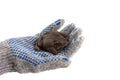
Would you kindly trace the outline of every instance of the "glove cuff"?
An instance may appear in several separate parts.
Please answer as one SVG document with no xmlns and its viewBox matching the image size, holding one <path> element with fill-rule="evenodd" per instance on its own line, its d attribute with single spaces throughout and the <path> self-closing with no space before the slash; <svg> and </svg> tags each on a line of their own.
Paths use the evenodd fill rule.
<svg viewBox="0 0 120 80">
<path fill-rule="evenodd" d="M 7 42 L 5 41 L 1 42 L 0 43 L 0 75 L 4 74 L 4 73 L 16 71 L 13 69 L 13 56 L 12 56 L 10 48 Z"/>
</svg>

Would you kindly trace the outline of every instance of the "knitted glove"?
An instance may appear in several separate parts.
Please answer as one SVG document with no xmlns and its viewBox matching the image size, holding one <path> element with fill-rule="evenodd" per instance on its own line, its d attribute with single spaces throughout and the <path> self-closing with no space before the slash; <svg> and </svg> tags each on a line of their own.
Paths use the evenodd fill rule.
<svg viewBox="0 0 120 80">
<path fill-rule="evenodd" d="M 65 48 L 57 55 L 53 55 L 52 53 L 45 51 L 37 51 L 34 49 L 35 41 L 41 36 L 45 33 L 49 31 L 56 30 L 57 30 L 63 25 L 64 21 L 63 19 L 60 19 L 51 24 L 47 27 L 40 33 L 37 34 L 33 36 L 30 36 L 18 38 L 12 38 L 7 40 L 0 43 L 0 74 L 6 73 L 9 72 L 16 72 L 23 73 L 34 72 L 34 73 L 42 71 L 54 69 L 59 68 L 63 68 L 67 67 L 70 63 L 70 62 L 69 58 L 77 51 L 81 44 L 83 40 L 83 37 L 81 35 L 81 30 L 78 28 L 77 28 L 72 24 L 69 25 L 64 28 L 61 32 L 68 32 L 69 34 L 69 45 Z"/>
</svg>

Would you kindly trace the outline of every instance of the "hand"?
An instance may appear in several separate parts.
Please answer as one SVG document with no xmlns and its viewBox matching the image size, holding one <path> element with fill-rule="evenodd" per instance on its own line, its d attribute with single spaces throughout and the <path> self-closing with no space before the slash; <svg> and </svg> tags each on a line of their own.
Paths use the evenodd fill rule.
<svg viewBox="0 0 120 80">
<path fill-rule="evenodd" d="M 34 49 L 35 41 L 41 36 L 47 32 L 54 30 L 58 30 L 64 23 L 64 20 L 62 19 L 60 19 L 51 24 L 47 27 L 40 33 L 37 34 L 33 36 L 29 36 L 20 38 L 14 38 L 7 40 L 8 43 L 11 48 L 12 52 L 13 55 L 15 60 L 14 61 L 14 66 L 17 71 L 22 73 L 29 72 L 36 72 L 52 69 L 66 67 L 69 65 L 70 61 L 69 62 L 69 57 L 73 55 L 73 53 L 75 53 L 80 47 L 83 40 L 83 37 L 81 35 L 81 30 L 78 28 L 74 26 L 76 25 L 72 24 L 71 24 L 67 26 L 62 30 L 59 32 L 64 32 L 69 33 L 69 42 L 70 44 L 65 48 L 57 55 L 53 55 L 52 53 L 45 51 L 37 51 Z"/>
</svg>

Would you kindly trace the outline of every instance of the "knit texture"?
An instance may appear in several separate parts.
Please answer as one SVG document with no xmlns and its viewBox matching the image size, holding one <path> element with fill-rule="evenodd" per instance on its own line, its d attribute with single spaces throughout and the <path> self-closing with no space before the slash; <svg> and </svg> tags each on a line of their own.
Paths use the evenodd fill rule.
<svg viewBox="0 0 120 80">
<path fill-rule="evenodd" d="M 63 60 L 59 61 L 61 60 L 58 61 L 54 60 L 56 61 L 47 62 L 43 64 L 35 66 L 30 63 L 27 61 L 20 59 L 16 57 L 16 59 L 14 61 L 14 68 L 17 72 L 22 73 L 29 73 L 27 72 L 37 73 L 43 71 L 56 69 L 61 68 L 65 68 L 69 66 L 70 62 L 71 61 L 61 61 Z"/>
<path fill-rule="evenodd" d="M 13 61 L 14 61 L 11 50 L 10 51 L 10 47 L 6 41 L 2 41 L 4 42 L 0 42 L 0 75 L 4 73 L 15 71 L 13 67 Z"/>
</svg>

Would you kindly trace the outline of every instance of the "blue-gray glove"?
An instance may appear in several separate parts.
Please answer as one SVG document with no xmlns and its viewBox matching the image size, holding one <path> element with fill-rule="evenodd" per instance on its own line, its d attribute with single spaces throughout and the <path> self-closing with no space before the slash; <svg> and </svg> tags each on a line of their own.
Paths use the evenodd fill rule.
<svg viewBox="0 0 120 80">
<path fill-rule="evenodd" d="M 12 38 L 7 40 L 0 43 L 0 74 L 2 74 L 8 72 L 16 72 L 23 73 L 34 72 L 38 72 L 53 69 L 59 68 L 63 68 L 67 67 L 70 63 L 70 62 L 69 58 L 79 49 L 83 40 L 83 37 L 81 35 L 81 31 L 80 29 L 75 27 L 74 24 L 71 24 L 67 26 L 63 29 L 62 28 L 61 32 L 65 32 L 69 33 L 69 45 L 62 50 L 58 55 L 53 55 L 52 53 L 45 51 L 37 51 L 34 49 L 35 43 L 36 40 L 45 33 L 53 30 L 57 30 L 64 24 L 64 20 L 62 19 L 60 19 L 51 24 L 42 31 L 42 32 L 37 34 L 33 36 L 30 36 L 18 38 Z"/>
</svg>

